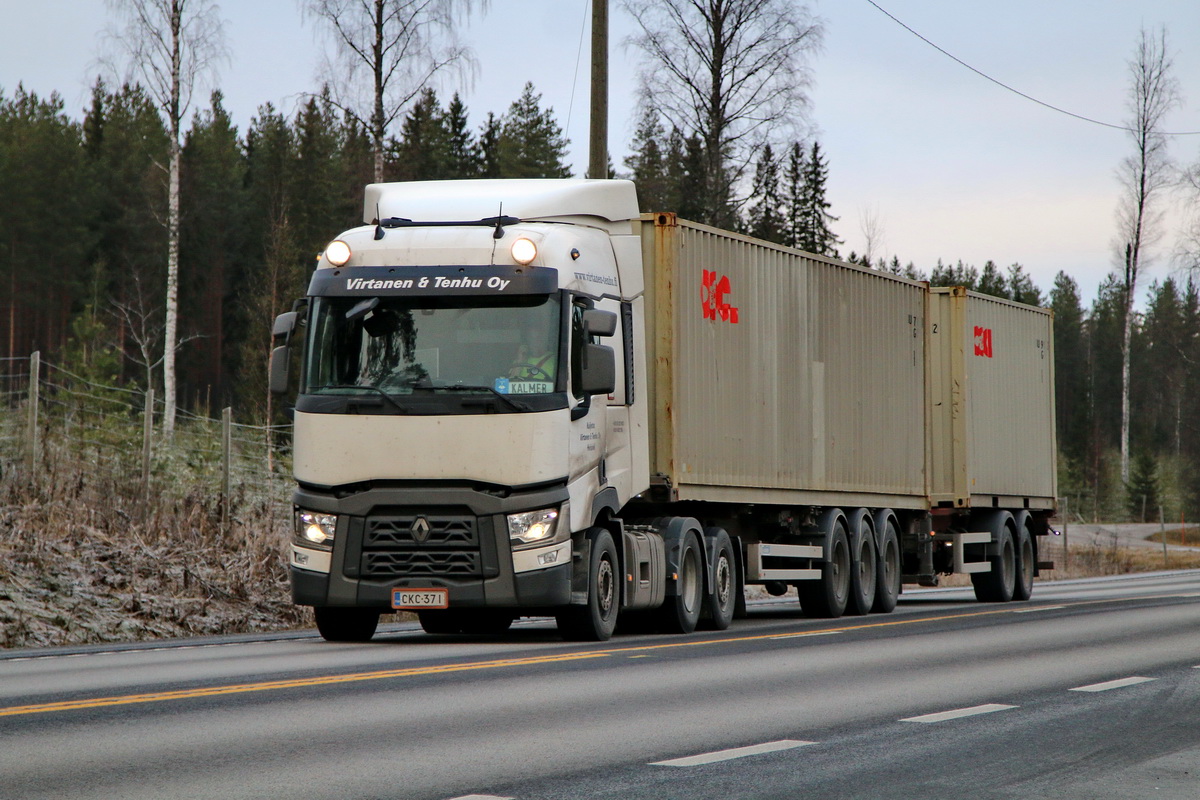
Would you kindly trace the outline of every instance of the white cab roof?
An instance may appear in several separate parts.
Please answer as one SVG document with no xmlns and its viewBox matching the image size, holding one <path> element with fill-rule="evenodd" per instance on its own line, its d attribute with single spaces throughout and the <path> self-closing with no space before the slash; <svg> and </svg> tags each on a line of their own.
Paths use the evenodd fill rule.
<svg viewBox="0 0 1200 800">
<path fill-rule="evenodd" d="M 467 221 L 497 216 L 502 214 L 525 220 L 577 216 L 591 216 L 614 222 L 636 219 L 639 214 L 634 183 L 624 180 L 554 179 L 475 179 L 471 180 L 422 181 L 371 184 L 366 187 L 364 201 L 364 223 L 371 224 L 377 219 L 397 217 L 420 221 Z"/>
</svg>

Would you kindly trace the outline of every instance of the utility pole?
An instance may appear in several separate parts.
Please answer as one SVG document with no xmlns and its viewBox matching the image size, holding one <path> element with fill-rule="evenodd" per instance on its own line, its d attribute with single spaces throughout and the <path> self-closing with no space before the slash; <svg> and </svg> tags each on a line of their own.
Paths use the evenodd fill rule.
<svg viewBox="0 0 1200 800">
<path fill-rule="evenodd" d="M 608 178 L 607 126 L 608 116 L 608 0 L 592 0 L 593 7 L 592 20 L 591 51 L 592 60 L 590 102 L 590 140 L 588 178 Z"/>
</svg>

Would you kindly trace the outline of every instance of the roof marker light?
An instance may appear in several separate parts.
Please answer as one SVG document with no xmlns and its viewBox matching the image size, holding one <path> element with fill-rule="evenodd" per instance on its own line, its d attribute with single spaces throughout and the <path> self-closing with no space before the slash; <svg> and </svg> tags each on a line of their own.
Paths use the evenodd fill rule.
<svg viewBox="0 0 1200 800">
<path fill-rule="evenodd" d="M 511 248 L 511 253 L 514 260 L 523 266 L 529 265 L 537 256 L 537 248 L 533 241 L 527 238 L 522 237 L 515 240 Z"/>
<path fill-rule="evenodd" d="M 327 245 L 325 252 L 325 256 L 330 263 L 336 267 L 340 267 L 346 264 L 351 258 L 351 250 L 348 244 L 341 240 L 334 240 Z"/>
</svg>

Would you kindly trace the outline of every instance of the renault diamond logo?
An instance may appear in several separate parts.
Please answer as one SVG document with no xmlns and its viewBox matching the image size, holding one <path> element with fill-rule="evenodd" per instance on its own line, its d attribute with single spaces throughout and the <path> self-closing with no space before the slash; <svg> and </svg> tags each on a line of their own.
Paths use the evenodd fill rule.
<svg viewBox="0 0 1200 800">
<path fill-rule="evenodd" d="M 410 532 L 417 543 L 424 544 L 428 538 L 430 531 L 430 523 L 422 516 L 418 516 L 410 528 Z"/>
</svg>

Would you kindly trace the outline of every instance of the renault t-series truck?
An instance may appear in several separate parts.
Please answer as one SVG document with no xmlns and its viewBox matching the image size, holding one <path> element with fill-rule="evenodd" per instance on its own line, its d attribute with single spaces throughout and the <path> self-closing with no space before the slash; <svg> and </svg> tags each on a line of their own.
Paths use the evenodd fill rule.
<svg viewBox="0 0 1200 800">
<path fill-rule="evenodd" d="M 372 637 L 381 613 L 412 610 L 429 633 L 500 633 L 519 616 L 553 616 L 566 639 L 606 640 L 617 626 L 686 633 L 703 624 L 721 630 L 745 610 L 744 587 L 758 583 L 777 596 L 795 586 L 803 613 L 822 617 L 892 611 L 904 582 L 936 586 L 940 574 L 969 573 L 979 601 L 1027 600 L 1040 568 L 1038 538 L 1048 533 L 1056 495 L 1052 321 L 1047 311 L 953 288 L 943 289 L 679 219 L 672 213 L 641 214 L 630 181 L 568 180 L 471 180 L 374 184 L 365 188 L 364 225 L 343 233 L 323 251 L 305 297 L 275 321 L 270 385 L 280 394 L 299 382 L 294 413 L 295 529 L 290 551 L 293 600 L 313 607 L 323 637 L 350 642 Z"/>
</svg>

